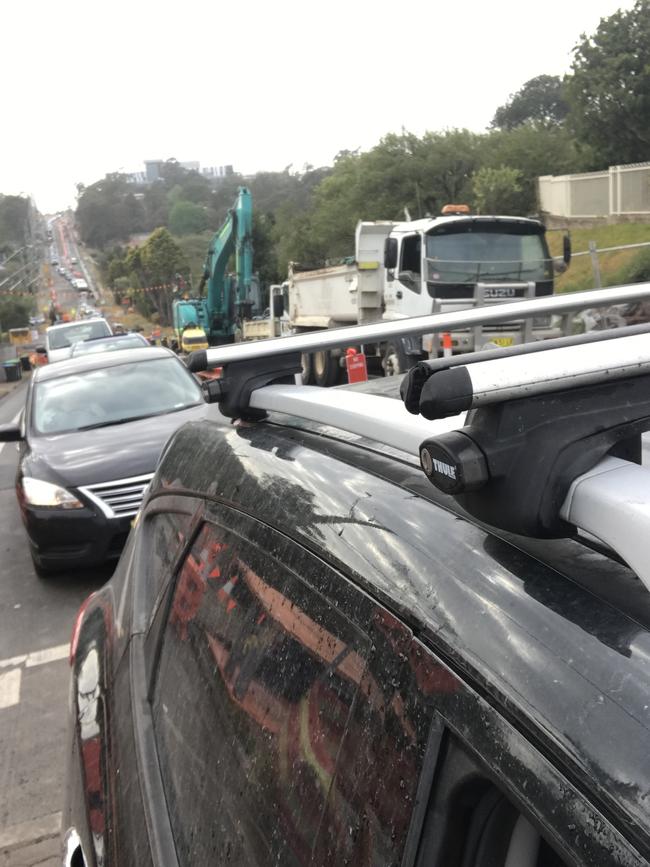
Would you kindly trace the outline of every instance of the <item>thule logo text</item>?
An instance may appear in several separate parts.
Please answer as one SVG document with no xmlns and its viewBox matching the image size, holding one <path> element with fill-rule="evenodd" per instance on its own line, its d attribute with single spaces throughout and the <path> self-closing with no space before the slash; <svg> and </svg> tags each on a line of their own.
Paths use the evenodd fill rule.
<svg viewBox="0 0 650 867">
<path fill-rule="evenodd" d="M 446 476 L 451 479 L 455 481 L 457 477 L 456 476 L 456 470 L 455 466 L 445 463 L 434 458 L 430 458 L 432 462 L 434 471 L 441 474 Z"/>
</svg>

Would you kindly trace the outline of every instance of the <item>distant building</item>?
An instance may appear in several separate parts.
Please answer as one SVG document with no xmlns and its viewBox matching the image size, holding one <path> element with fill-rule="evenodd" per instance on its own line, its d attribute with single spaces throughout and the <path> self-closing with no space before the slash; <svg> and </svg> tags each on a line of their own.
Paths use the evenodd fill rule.
<svg viewBox="0 0 650 867">
<path fill-rule="evenodd" d="M 161 178 L 161 171 L 164 161 L 162 160 L 144 160 L 145 167 L 146 183 L 153 183 Z"/>
<path fill-rule="evenodd" d="M 127 174 L 127 180 L 129 183 L 142 185 L 147 183 L 146 176 L 145 172 L 135 172 Z"/>
<path fill-rule="evenodd" d="M 234 170 L 232 165 L 225 165 L 223 166 L 213 166 L 200 168 L 201 174 L 207 177 L 218 179 L 222 179 L 234 175 Z"/>
<path fill-rule="evenodd" d="M 146 185 L 154 183 L 162 178 L 163 174 L 164 160 L 144 160 L 145 170 L 129 173 L 126 176 L 129 183 L 142 185 Z M 232 165 L 201 167 L 199 161 L 184 161 L 179 163 L 182 168 L 188 171 L 195 171 L 201 174 L 205 177 L 218 181 L 231 176 L 235 173 Z"/>
</svg>

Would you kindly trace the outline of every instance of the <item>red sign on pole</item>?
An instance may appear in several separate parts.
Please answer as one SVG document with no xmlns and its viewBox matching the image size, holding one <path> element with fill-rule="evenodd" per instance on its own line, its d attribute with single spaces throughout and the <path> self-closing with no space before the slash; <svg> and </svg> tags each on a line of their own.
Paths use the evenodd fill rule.
<svg viewBox="0 0 650 867">
<path fill-rule="evenodd" d="M 358 352 L 353 348 L 346 349 L 346 366 L 349 383 L 363 382 L 368 380 L 366 360 L 365 354 Z"/>
</svg>

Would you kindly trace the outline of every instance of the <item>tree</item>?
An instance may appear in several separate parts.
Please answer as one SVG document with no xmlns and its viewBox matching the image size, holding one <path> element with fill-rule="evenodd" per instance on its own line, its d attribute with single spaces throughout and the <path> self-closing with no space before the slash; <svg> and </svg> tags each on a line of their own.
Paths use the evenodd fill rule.
<svg viewBox="0 0 650 867">
<path fill-rule="evenodd" d="M 491 168 L 484 166 L 475 173 L 473 179 L 473 188 L 475 205 L 480 214 L 519 214 L 521 203 L 521 172 L 516 169 L 503 166 L 498 168 Z"/>
<path fill-rule="evenodd" d="M 206 230 L 208 225 L 208 219 L 205 207 L 185 200 L 179 200 L 172 207 L 169 213 L 169 226 L 170 230 L 173 234 L 181 236 L 200 233 Z"/>
<path fill-rule="evenodd" d="M 120 295 L 131 289 L 135 305 L 144 316 L 157 318 L 164 325 L 171 324 L 173 294 L 179 275 L 186 281 L 189 277 L 189 264 L 184 252 L 166 228 L 160 228 L 153 232 L 142 246 L 132 246 L 125 251 L 116 247 L 102 259 L 102 271 L 112 288 Z"/>
<path fill-rule="evenodd" d="M 166 228 L 159 228 L 153 232 L 142 247 L 138 251 L 139 264 L 144 285 L 148 290 L 148 299 L 160 317 L 160 322 L 165 325 L 171 324 L 172 316 L 173 289 L 179 274 L 185 279 L 189 279 L 189 264 L 182 249 L 174 239 Z M 133 262 L 137 262 L 134 255 Z"/>
<path fill-rule="evenodd" d="M 92 185 L 80 188 L 76 217 L 80 230 L 82 240 L 89 245 L 102 249 L 111 242 L 127 239 L 131 234 L 144 231 L 146 226 L 145 211 L 141 201 L 136 197 L 133 185 L 129 184 L 125 175 L 113 173 Z"/>
<path fill-rule="evenodd" d="M 528 215 L 537 211 L 537 177 L 550 174 L 562 174 L 581 170 L 583 166 L 573 138 L 565 127 L 537 128 L 530 124 L 526 124 L 511 130 L 494 130 L 485 137 L 481 149 L 481 165 L 494 169 L 505 167 L 520 172 L 519 183 L 521 190 L 517 198 L 517 204 L 511 213 L 524 215 Z"/>
<path fill-rule="evenodd" d="M 279 260 L 281 266 L 287 257 L 305 264 L 316 265 L 323 261 L 351 255 L 354 248 L 354 229 L 358 220 L 404 220 L 406 210 L 414 218 L 439 212 L 444 203 L 470 200 L 472 174 L 480 164 L 480 148 L 482 137 L 466 130 L 448 130 L 443 132 L 427 133 L 421 138 L 406 131 L 385 136 L 380 143 L 366 153 L 339 153 L 332 171 L 314 190 L 313 206 L 307 214 L 289 218 L 288 232 L 279 237 Z"/>
<path fill-rule="evenodd" d="M 650 155 L 650 0 L 638 0 L 630 11 L 618 11 L 608 18 L 602 18 L 595 34 L 591 37 L 581 36 L 582 40 L 574 50 L 573 74 L 567 81 L 567 95 L 570 105 L 569 123 L 579 139 L 590 143 L 597 155 L 598 163 L 594 168 L 610 164 L 621 164 L 647 160 Z"/>
<path fill-rule="evenodd" d="M 30 201 L 28 197 L 13 195 L 0 195 L 0 244 L 8 253 L 15 247 L 19 247 L 29 242 L 29 221 Z"/>
<path fill-rule="evenodd" d="M 496 110 L 491 127 L 509 130 L 526 123 L 546 127 L 560 125 L 565 121 L 569 108 L 564 92 L 564 87 L 561 77 L 548 75 L 541 75 L 527 81 L 515 94 L 511 95 L 507 103 Z"/>
<path fill-rule="evenodd" d="M 0 320 L 1 330 L 7 331 L 12 328 L 20 328 L 26 326 L 35 308 L 35 298 L 14 297 L 10 295 L 5 297 L 0 296 Z"/>
</svg>

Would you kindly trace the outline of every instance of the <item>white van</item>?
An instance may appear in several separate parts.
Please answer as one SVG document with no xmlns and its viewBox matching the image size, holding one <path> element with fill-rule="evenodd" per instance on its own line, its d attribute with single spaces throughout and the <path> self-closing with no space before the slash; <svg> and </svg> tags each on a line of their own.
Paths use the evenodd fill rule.
<svg viewBox="0 0 650 867">
<path fill-rule="evenodd" d="M 101 317 L 95 319 L 56 324 L 46 329 L 46 349 L 49 363 L 65 360 L 71 356 L 73 345 L 78 342 L 112 335 L 112 331 L 107 321 Z"/>
</svg>

